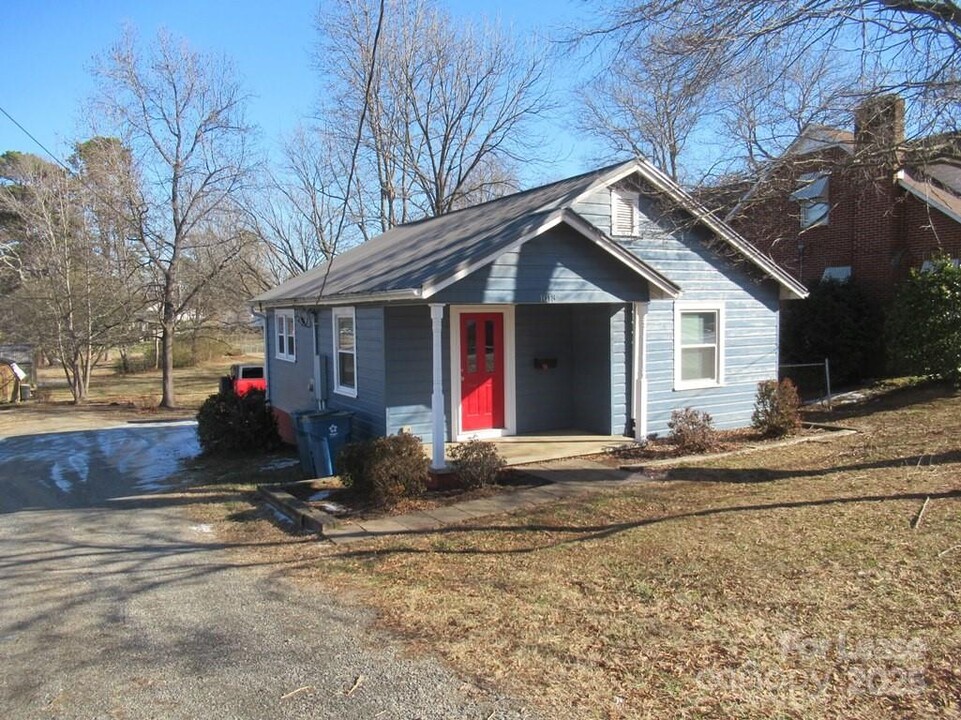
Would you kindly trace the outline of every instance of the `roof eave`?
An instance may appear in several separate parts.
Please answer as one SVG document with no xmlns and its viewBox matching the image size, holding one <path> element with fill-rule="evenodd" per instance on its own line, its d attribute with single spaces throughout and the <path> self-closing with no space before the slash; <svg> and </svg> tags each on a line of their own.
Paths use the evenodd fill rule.
<svg viewBox="0 0 961 720">
<path fill-rule="evenodd" d="M 423 293 L 421 288 L 406 288 L 404 289 L 367 293 L 348 293 L 319 297 L 279 298 L 264 300 L 254 298 L 251 302 L 252 306 L 261 310 L 279 308 L 340 306 L 366 303 L 391 302 L 423 299 Z"/>
<path fill-rule="evenodd" d="M 961 223 L 961 215 L 935 197 L 916 187 L 915 184 L 923 184 L 923 181 L 919 181 L 907 175 L 903 169 L 898 171 L 896 177 L 898 185 L 904 189 L 912 195 L 928 205 L 935 208 L 957 222 Z"/>
</svg>

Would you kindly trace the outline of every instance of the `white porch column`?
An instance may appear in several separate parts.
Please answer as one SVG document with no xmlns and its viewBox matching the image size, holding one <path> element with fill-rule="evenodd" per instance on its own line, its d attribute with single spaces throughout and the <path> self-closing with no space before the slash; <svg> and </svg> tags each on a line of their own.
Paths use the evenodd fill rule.
<svg viewBox="0 0 961 720">
<path fill-rule="evenodd" d="M 647 406 L 648 394 L 646 364 L 647 324 L 648 303 L 634 302 L 633 367 L 633 413 L 635 421 L 635 440 L 642 442 L 646 440 L 648 434 L 647 425 L 648 413 Z"/>
<path fill-rule="evenodd" d="M 444 304 L 430 304 L 432 331 L 432 351 L 433 381 L 431 401 L 432 417 L 432 470 L 442 470 L 446 468 L 445 453 L 445 401 L 443 389 L 442 366 L 443 349 L 442 344 L 442 324 L 444 313 Z"/>
</svg>

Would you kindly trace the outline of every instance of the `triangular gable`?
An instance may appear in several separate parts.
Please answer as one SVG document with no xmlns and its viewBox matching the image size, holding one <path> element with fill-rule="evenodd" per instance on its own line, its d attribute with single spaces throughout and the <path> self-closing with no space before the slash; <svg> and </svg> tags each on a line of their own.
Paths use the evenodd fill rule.
<svg viewBox="0 0 961 720">
<path fill-rule="evenodd" d="M 504 254 L 518 250 L 529 241 L 560 225 L 565 225 L 575 231 L 577 235 L 607 253 L 610 257 L 648 283 L 654 291 L 664 297 L 675 298 L 681 294 L 680 287 L 646 263 L 613 241 L 571 209 L 566 208 L 549 213 L 543 221 L 510 245 L 481 258 L 464 261 L 455 271 L 424 286 L 421 291 L 421 297 L 427 299 L 492 263 Z"/>
<path fill-rule="evenodd" d="M 808 292 L 804 286 L 762 253 L 752 244 L 740 235 L 728 224 L 720 219 L 656 167 L 644 160 L 637 160 L 620 167 L 595 183 L 576 199 L 582 199 L 605 187 L 609 187 L 636 173 L 654 189 L 664 195 L 678 207 L 691 215 L 695 222 L 708 229 L 711 233 L 751 264 L 780 285 L 783 297 L 796 298 L 807 298 Z"/>
</svg>

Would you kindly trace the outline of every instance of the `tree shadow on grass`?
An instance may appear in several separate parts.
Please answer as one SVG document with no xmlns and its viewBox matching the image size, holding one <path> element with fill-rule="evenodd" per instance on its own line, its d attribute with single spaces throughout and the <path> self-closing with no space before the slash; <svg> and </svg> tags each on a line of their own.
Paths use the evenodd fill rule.
<svg viewBox="0 0 961 720">
<path fill-rule="evenodd" d="M 418 554 L 455 555 L 521 555 L 589 541 L 604 539 L 628 531 L 663 523 L 735 513 L 757 512 L 892 501 L 916 501 L 961 498 L 961 489 L 934 493 L 922 492 L 864 495 L 717 507 L 670 515 L 664 515 L 617 523 L 594 525 L 568 525 L 533 523 L 518 525 L 463 525 L 433 530 L 396 533 L 397 536 L 430 536 L 442 538 L 446 535 L 469 533 L 564 533 L 572 536 L 542 543 L 510 548 L 496 549 L 468 547 L 462 548 L 426 548 L 409 546 L 366 548 L 337 553 L 339 558 L 368 559 L 382 558 L 389 555 Z"/>
<path fill-rule="evenodd" d="M 957 386 L 951 382 L 939 381 L 928 381 L 920 384 L 897 388 L 859 402 L 838 406 L 832 410 L 824 409 L 810 409 L 804 412 L 803 419 L 810 422 L 837 423 L 848 419 L 868 416 L 878 412 L 890 412 L 939 399 L 956 396 L 958 392 Z"/>
<path fill-rule="evenodd" d="M 835 474 L 891 468 L 912 468 L 961 462 L 961 450 L 952 450 L 939 453 L 917 455 L 891 459 L 821 468 L 776 469 L 762 467 L 752 468 L 709 468 L 694 466 L 683 466 L 665 470 L 664 479 L 695 482 L 743 484 L 762 483 L 806 477 L 821 477 Z"/>
</svg>

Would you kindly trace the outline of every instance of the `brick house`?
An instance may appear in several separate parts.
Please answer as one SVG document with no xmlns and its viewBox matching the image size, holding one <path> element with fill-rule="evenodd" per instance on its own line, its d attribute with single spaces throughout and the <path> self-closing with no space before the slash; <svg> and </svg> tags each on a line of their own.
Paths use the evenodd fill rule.
<svg viewBox="0 0 961 720">
<path fill-rule="evenodd" d="M 892 299 L 897 283 L 938 253 L 961 258 L 961 156 L 958 136 L 939 136 L 904 142 L 904 101 L 896 96 L 882 96 L 863 103 L 854 113 L 854 131 L 821 126 L 809 126 L 780 159 L 767 170 L 726 215 L 725 220 L 808 287 L 825 278 L 853 281 L 882 306 Z"/>
</svg>

